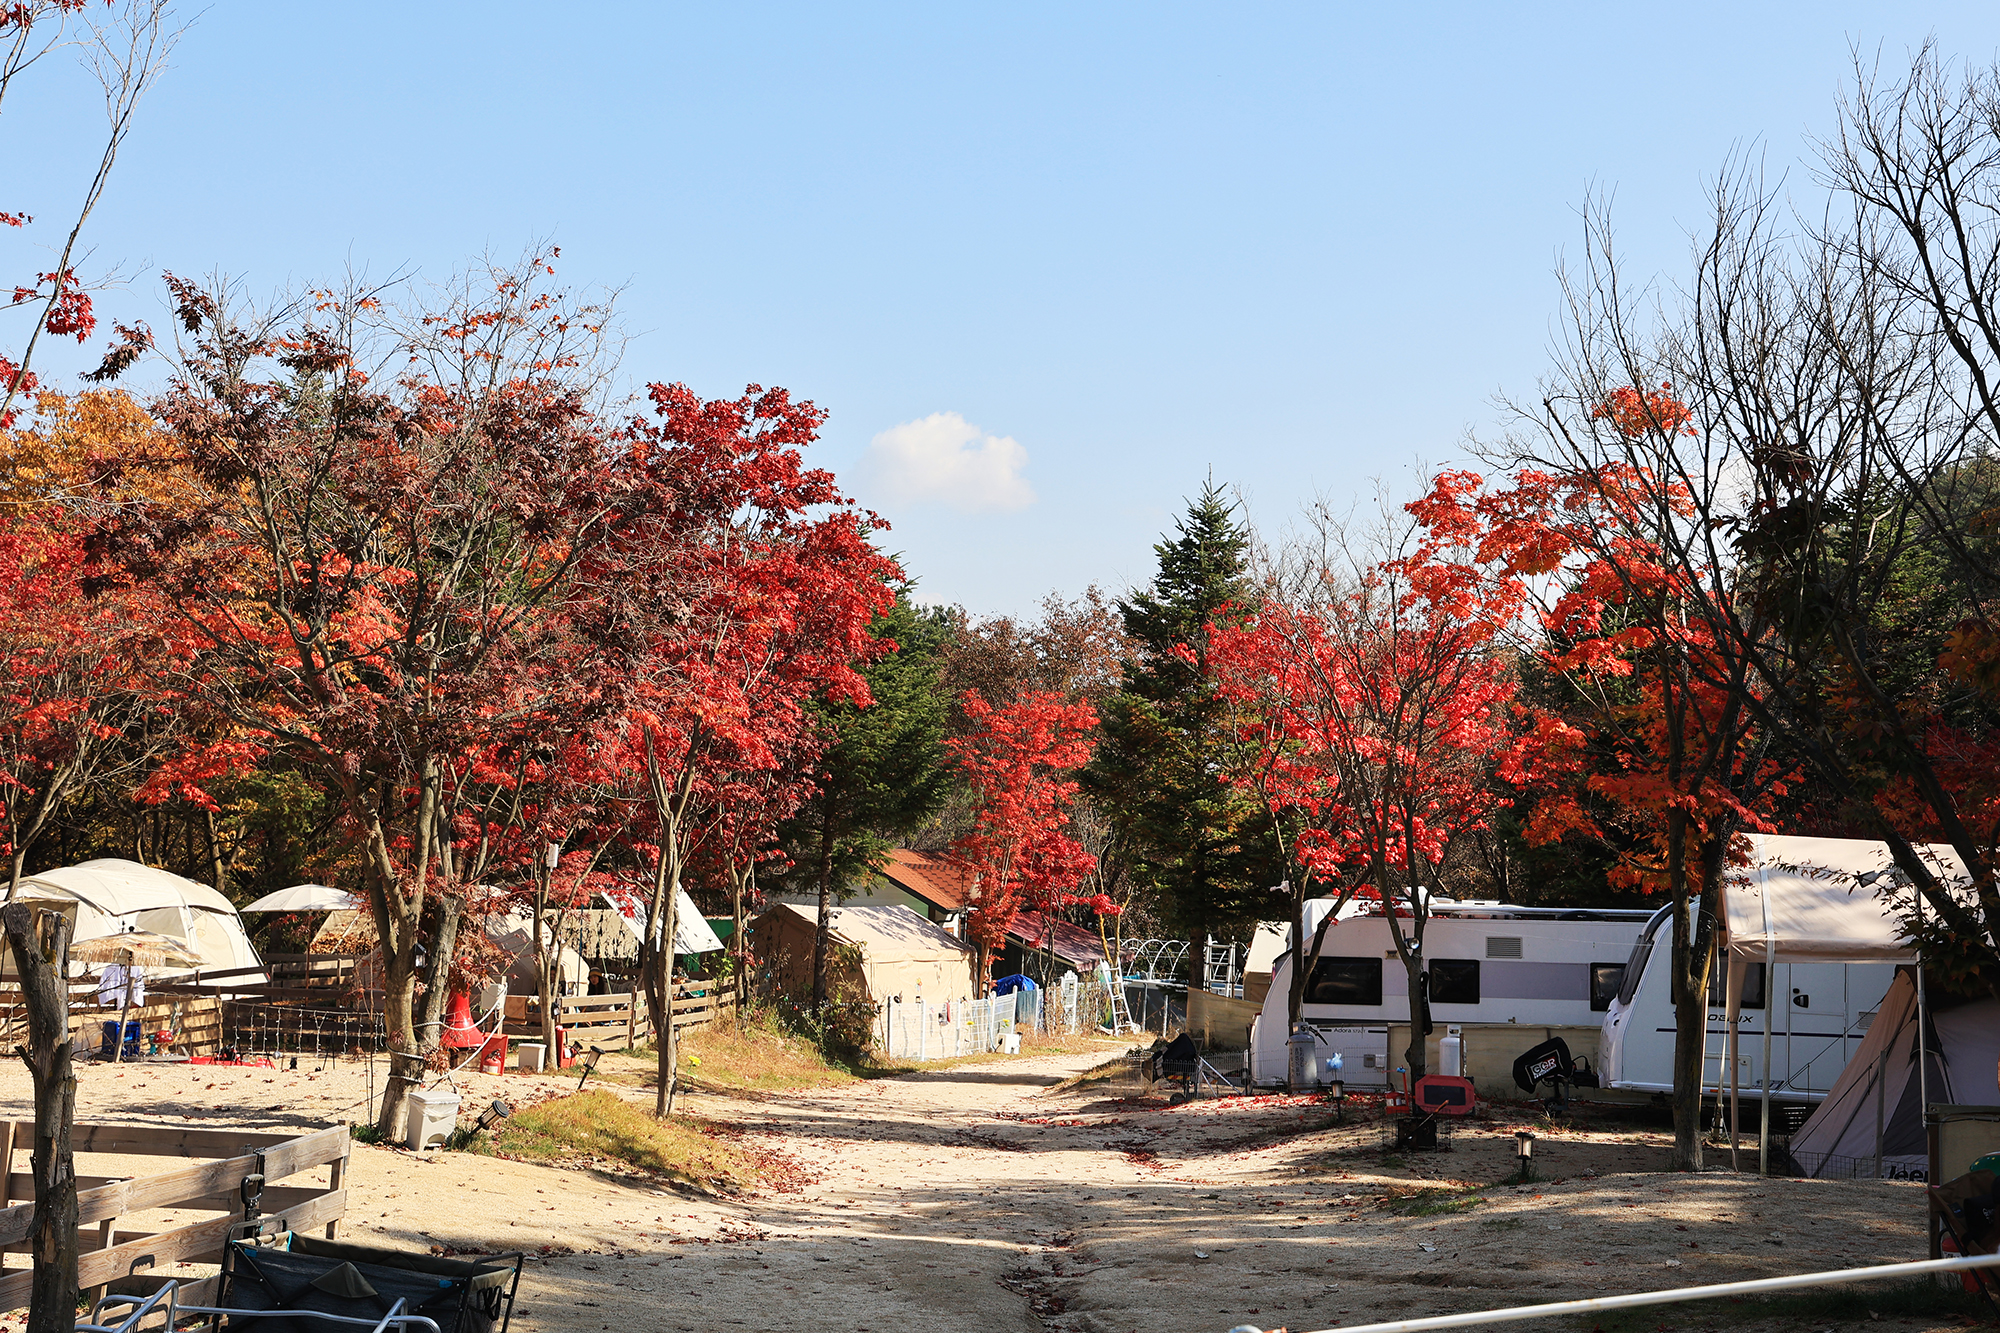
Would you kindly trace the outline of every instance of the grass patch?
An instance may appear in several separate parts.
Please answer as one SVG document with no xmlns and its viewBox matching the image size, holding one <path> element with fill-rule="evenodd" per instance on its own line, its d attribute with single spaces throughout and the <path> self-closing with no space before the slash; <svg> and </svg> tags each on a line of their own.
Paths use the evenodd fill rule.
<svg viewBox="0 0 2000 1333">
<path fill-rule="evenodd" d="M 747 1016 L 741 1028 L 727 1019 L 682 1032 L 679 1055 L 679 1079 L 681 1087 L 710 1092 L 765 1094 L 831 1086 L 853 1081 L 854 1075 L 830 1062 L 810 1040 L 785 1031 L 769 1010 L 758 1010 Z M 592 1078 L 631 1087 L 653 1088 L 657 1081 L 657 1055 L 651 1045 L 605 1055 Z"/>
<path fill-rule="evenodd" d="M 1500 1217 L 1498 1218 L 1485 1218 L 1480 1220 L 1479 1225 L 1483 1228 L 1499 1230 L 1515 1230 L 1520 1228 L 1524 1225 L 1521 1219 L 1512 1217 Z"/>
<path fill-rule="evenodd" d="M 1463 1214 L 1487 1202 L 1478 1193 L 1431 1188 L 1426 1188 L 1409 1194 L 1385 1196 L 1381 1206 L 1386 1209 L 1410 1217 L 1445 1216 Z"/>
<path fill-rule="evenodd" d="M 657 1121 L 648 1112 L 608 1091 L 589 1091 L 556 1097 L 516 1112 L 475 1149 L 505 1157 L 538 1162 L 588 1162 L 611 1164 L 679 1182 L 706 1191 L 738 1193 L 755 1185 L 758 1175 L 756 1160 L 713 1133 L 706 1122 L 685 1115 Z"/>
<path fill-rule="evenodd" d="M 1793 1319 L 1820 1329 L 1831 1323 L 1862 1323 L 1895 1318 L 1963 1321 L 1975 1326 L 1991 1324 L 1993 1312 L 1978 1295 L 1964 1291 L 1954 1275 L 1948 1283 L 1922 1278 L 1891 1282 L 1857 1283 L 1765 1297 L 1746 1297 L 1637 1308 L 1577 1319 L 1574 1327 L 1612 1333 L 1652 1333 L 1661 1327 L 1682 1328 Z"/>
</svg>

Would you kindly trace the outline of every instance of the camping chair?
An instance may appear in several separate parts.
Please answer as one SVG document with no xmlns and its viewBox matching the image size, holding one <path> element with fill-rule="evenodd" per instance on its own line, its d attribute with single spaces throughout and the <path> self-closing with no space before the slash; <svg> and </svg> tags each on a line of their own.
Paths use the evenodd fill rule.
<svg viewBox="0 0 2000 1333">
<path fill-rule="evenodd" d="M 1940 1225 L 1961 1256 L 2000 1253 L 2000 1215 L 1996 1215 L 1996 1174 L 1982 1169 L 1947 1183 L 1927 1189 L 1934 1230 Z M 1961 1275 L 1969 1286 L 1974 1286 L 2000 1316 L 2000 1300 L 1996 1299 L 1994 1280 L 1988 1276 L 1988 1270 L 1972 1269 Z"/>
</svg>

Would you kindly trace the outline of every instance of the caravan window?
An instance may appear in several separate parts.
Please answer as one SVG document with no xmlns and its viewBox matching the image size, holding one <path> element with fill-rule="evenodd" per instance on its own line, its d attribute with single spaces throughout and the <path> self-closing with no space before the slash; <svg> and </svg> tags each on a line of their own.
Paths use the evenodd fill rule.
<svg viewBox="0 0 2000 1333">
<path fill-rule="evenodd" d="M 1434 1004 L 1462 1004 L 1475 1005 L 1480 1003 L 1480 964 L 1478 960 L 1438 959 L 1429 963 L 1429 999 Z"/>
<path fill-rule="evenodd" d="M 1748 965 L 1742 984 L 1741 1010 L 1763 1010 L 1766 1004 L 1765 965 L 1759 960 Z M 1725 977 L 1726 959 L 1718 956 L 1712 965 L 1708 994 L 1708 1005 L 1712 1008 L 1722 1008 L 1725 1004 Z"/>
<path fill-rule="evenodd" d="M 1305 1003 L 1368 1006 L 1379 1006 L 1382 1002 L 1382 961 L 1376 958 L 1362 957 L 1321 958 L 1310 975 L 1304 998 Z"/>
<path fill-rule="evenodd" d="M 1663 908 L 1648 922 L 1647 927 L 1636 942 L 1627 961 L 1617 997 L 1619 1004 L 1630 1005 L 1643 978 L 1657 932 L 1670 920 L 1672 908 Z"/>
<path fill-rule="evenodd" d="M 1592 963 L 1590 969 L 1590 1007 L 1593 1012 L 1606 1012 L 1620 991 L 1627 964 L 1622 963 Z"/>
</svg>

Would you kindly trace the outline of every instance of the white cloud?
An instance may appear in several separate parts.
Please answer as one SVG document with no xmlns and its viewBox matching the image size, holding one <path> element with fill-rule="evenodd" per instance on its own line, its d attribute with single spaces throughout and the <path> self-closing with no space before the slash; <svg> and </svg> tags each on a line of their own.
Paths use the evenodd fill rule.
<svg viewBox="0 0 2000 1333">
<path fill-rule="evenodd" d="M 863 465 L 874 485 L 892 502 L 935 502 L 963 512 L 1019 510 L 1036 499 L 1033 488 L 1021 474 L 1027 462 L 1027 449 L 1011 437 L 990 435 L 955 412 L 941 412 L 893 427 L 873 437 Z"/>
</svg>

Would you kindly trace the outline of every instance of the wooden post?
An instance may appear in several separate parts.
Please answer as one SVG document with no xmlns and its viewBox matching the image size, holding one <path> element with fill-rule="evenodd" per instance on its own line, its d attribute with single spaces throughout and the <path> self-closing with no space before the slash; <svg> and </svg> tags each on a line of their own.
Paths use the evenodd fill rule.
<svg viewBox="0 0 2000 1333">
<path fill-rule="evenodd" d="M 627 997 L 628 1017 L 628 1035 L 627 1050 L 629 1051 L 636 1047 L 636 1020 L 638 996 L 636 990 L 629 993 Z"/>
<path fill-rule="evenodd" d="M 116 1243 L 116 1233 L 118 1218 L 107 1218 L 100 1224 L 97 1249 L 101 1250 L 113 1248 Z M 107 1284 L 101 1284 L 92 1288 L 89 1298 L 93 1304 L 107 1293 Z"/>
<path fill-rule="evenodd" d="M 0 1209 L 12 1203 L 9 1191 L 16 1139 L 17 1122 L 7 1120 L 0 1128 Z"/>
<path fill-rule="evenodd" d="M 328 1189 L 330 1193 L 342 1189 L 348 1158 L 344 1156 L 331 1162 Z M 337 1239 L 338 1218 L 328 1222 L 325 1232 L 325 1237 L 330 1240 Z"/>
</svg>

